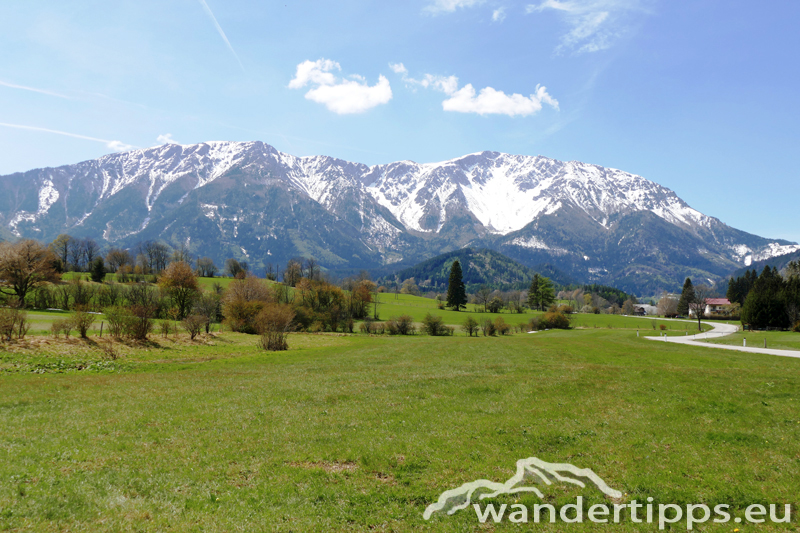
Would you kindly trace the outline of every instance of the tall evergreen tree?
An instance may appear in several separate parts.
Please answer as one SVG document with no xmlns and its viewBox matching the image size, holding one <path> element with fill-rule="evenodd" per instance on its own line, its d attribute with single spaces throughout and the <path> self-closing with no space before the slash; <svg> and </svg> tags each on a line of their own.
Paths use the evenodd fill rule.
<svg viewBox="0 0 800 533">
<path fill-rule="evenodd" d="M 533 276 L 528 292 L 528 304 L 531 309 L 539 309 L 539 283 L 540 277 L 538 273 Z"/>
<path fill-rule="evenodd" d="M 465 286 L 463 279 L 461 266 L 459 261 L 455 260 L 452 264 L 449 277 L 447 294 L 446 305 L 458 311 L 462 308 L 466 306 L 467 300 Z"/>
<path fill-rule="evenodd" d="M 680 315 L 687 316 L 689 312 L 690 306 L 695 301 L 695 294 L 693 285 L 690 278 L 687 277 L 684 283 L 680 299 L 678 303 L 677 312 Z"/>
<path fill-rule="evenodd" d="M 544 310 L 550 307 L 555 301 L 555 290 L 551 280 L 545 276 L 541 276 L 539 280 L 539 297 L 540 309 Z"/>
<path fill-rule="evenodd" d="M 533 278 L 528 293 L 528 305 L 533 309 L 543 310 L 547 308 L 555 302 L 555 290 L 550 279 L 537 273 Z"/>
<path fill-rule="evenodd" d="M 101 283 L 104 279 L 106 272 L 103 256 L 97 256 L 91 264 L 91 278 L 93 282 Z"/>
</svg>

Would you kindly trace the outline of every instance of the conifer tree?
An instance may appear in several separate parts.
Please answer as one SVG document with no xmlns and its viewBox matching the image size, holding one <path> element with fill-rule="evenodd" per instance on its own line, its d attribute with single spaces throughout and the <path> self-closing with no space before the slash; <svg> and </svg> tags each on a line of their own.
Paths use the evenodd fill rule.
<svg viewBox="0 0 800 533">
<path fill-rule="evenodd" d="M 680 299 L 679 299 L 677 310 L 678 315 L 687 316 L 689 312 L 690 306 L 695 301 L 695 293 L 693 285 L 690 278 L 687 277 L 684 283 Z"/>
<path fill-rule="evenodd" d="M 539 288 L 539 283 L 540 277 L 537 272 L 533 277 L 528 292 L 528 304 L 531 309 L 539 309 L 539 297 L 540 293 Z"/>
<path fill-rule="evenodd" d="M 540 307 L 542 311 L 550 307 L 555 301 L 555 290 L 550 279 L 544 276 L 540 276 L 539 281 L 539 291 Z"/>
<path fill-rule="evenodd" d="M 91 265 L 91 278 L 93 282 L 101 283 L 104 279 L 106 272 L 105 266 L 103 257 L 96 257 L 93 261 Z"/>
<path fill-rule="evenodd" d="M 463 279 L 461 266 L 459 261 L 455 260 L 451 267 L 449 278 L 446 302 L 446 305 L 458 311 L 462 308 L 466 306 L 467 300 L 465 286 Z"/>
</svg>

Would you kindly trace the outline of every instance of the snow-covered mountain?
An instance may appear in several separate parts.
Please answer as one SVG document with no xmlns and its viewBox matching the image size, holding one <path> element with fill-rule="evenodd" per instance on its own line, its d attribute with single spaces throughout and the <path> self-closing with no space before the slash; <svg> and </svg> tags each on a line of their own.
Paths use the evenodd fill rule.
<svg viewBox="0 0 800 533">
<path fill-rule="evenodd" d="M 211 142 L 194 145 L 168 145 L 105 156 L 91 161 L 0 177 L 0 221 L 7 237 L 31 237 L 48 240 L 63 232 L 124 245 L 140 240 L 161 239 L 171 243 L 188 242 L 197 253 L 221 260 L 230 255 L 249 259 L 252 264 L 281 263 L 294 256 L 314 256 L 330 268 L 368 268 L 400 261 L 411 262 L 466 245 L 491 247 L 532 266 L 548 261 L 579 280 L 628 281 L 638 288 L 648 279 L 669 288 L 686 275 L 698 275 L 714 280 L 749 262 L 800 249 L 797 244 L 758 237 L 732 228 L 688 206 L 673 191 L 633 174 L 589 164 L 484 151 L 441 163 L 419 164 L 407 161 L 369 167 L 325 156 L 295 157 L 260 142 Z"/>
</svg>

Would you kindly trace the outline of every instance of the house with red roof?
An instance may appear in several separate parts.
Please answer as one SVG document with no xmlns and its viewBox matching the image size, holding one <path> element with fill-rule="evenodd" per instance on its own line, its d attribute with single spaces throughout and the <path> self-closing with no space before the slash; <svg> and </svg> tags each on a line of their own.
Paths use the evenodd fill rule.
<svg viewBox="0 0 800 533">
<path fill-rule="evenodd" d="M 705 301 L 704 315 L 717 314 L 723 314 L 729 311 L 731 303 L 727 298 L 707 298 Z M 690 316 L 694 316 L 694 310 L 690 308 L 689 312 Z"/>
</svg>

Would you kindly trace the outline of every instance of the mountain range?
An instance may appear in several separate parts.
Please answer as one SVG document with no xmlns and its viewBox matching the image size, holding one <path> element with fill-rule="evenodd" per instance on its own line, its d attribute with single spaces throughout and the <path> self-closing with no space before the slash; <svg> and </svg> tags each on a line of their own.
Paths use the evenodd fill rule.
<svg viewBox="0 0 800 533">
<path fill-rule="evenodd" d="M 690 207 L 670 189 L 636 175 L 591 164 L 485 151 L 438 163 L 419 164 L 409 161 L 370 166 L 325 156 L 296 157 L 257 142 L 210 142 L 192 145 L 168 144 L 152 148 L 113 154 L 76 164 L 0 176 L 0 236 L 7 239 L 27 237 L 48 241 L 61 233 L 91 237 L 109 245 L 130 246 L 139 241 L 161 240 L 171 245 L 186 244 L 192 251 L 221 263 L 227 256 L 247 260 L 254 269 L 270 263 L 281 265 L 294 256 L 315 257 L 323 267 L 333 270 L 383 269 L 395 263 L 408 264 L 466 246 L 497 250 L 529 267 L 549 263 L 578 281 L 612 284 L 632 293 L 645 294 L 678 287 L 686 276 L 716 282 L 746 264 L 799 250 L 798 244 L 756 236 L 731 227 Z"/>
</svg>

